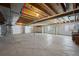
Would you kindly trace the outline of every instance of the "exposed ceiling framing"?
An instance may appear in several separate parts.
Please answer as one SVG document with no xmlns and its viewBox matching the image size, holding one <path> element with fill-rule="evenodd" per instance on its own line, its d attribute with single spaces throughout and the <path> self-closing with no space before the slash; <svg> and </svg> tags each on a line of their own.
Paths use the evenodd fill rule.
<svg viewBox="0 0 79 59">
<path fill-rule="evenodd" d="M 41 19 L 39 21 L 33 22 L 35 23 L 47 20 L 53 19 L 66 16 L 72 14 L 74 13 L 72 12 L 77 13 L 79 13 L 79 8 L 78 8 L 76 9 L 75 9 L 71 11 L 65 12 L 60 14 L 54 15 L 56 16 L 51 16 Z"/>
<path fill-rule="evenodd" d="M 64 19 L 64 16 L 67 16 L 67 19 L 69 19 L 70 22 L 70 19 L 68 17 L 68 15 L 73 14 L 73 11 L 75 13 L 79 13 L 79 7 L 78 9 L 79 5 L 79 4 L 75 3 L 24 3 L 24 5 L 21 10 L 21 14 L 19 18 L 17 22 L 19 21 L 20 22 L 25 23 L 23 24 L 32 23 L 36 23 L 48 20 L 52 19 L 55 19 L 56 17 L 56 20 L 60 21 L 58 20 L 60 20 L 64 22 L 67 21 L 65 17 Z M 11 7 L 10 4 L 0 4 L 1 6 L 9 8 Z M 15 13 L 19 15 L 20 14 L 16 11 L 13 11 L 13 13 Z M 57 18 L 61 17 L 60 19 Z M 11 11 L 12 11 L 12 10 L 11 9 Z M 52 20 L 52 21 L 53 21 L 54 20 Z"/>
</svg>

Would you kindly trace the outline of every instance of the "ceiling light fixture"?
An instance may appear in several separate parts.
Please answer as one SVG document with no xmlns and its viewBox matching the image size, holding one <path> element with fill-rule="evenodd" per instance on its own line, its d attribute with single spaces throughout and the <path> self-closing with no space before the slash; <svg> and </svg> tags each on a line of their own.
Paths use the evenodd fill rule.
<svg viewBox="0 0 79 59">
<path fill-rule="evenodd" d="M 39 17 L 39 14 L 36 14 L 37 17 Z"/>
<path fill-rule="evenodd" d="M 18 25 L 25 25 L 22 23 L 15 23 Z"/>
</svg>

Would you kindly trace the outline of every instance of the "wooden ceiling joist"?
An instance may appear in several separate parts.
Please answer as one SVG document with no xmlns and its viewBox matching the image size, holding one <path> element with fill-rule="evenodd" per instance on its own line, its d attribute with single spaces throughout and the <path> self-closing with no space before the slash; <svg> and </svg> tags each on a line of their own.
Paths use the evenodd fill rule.
<svg viewBox="0 0 79 59">
<path fill-rule="evenodd" d="M 44 3 L 39 3 L 37 4 L 36 2 L 35 4 L 31 4 L 34 6 L 48 14 L 49 16 L 53 14 L 55 14 L 50 7 L 49 7 Z"/>
<path fill-rule="evenodd" d="M 44 3 L 42 3 L 44 9 L 45 8 L 50 14 L 51 15 L 55 15 L 56 14 L 49 6 Z"/>
<path fill-rule="evenodd" d="M 63 13 L 64 12 L 62 7 L 60 3 L 46 3 L 56 14 Z"/>
<path fill-rule="evenodd" d="M 50 16 L 48 14 L 34 6 L 30 4 L 28 4 L 32 6 L 33 7 L 29 9 L 32 10 L 37 13 L 38 13 L 43 16 Z"/>
<path fill-rule="evenodd" d="M 23 25 L 23 26 L 27 24 L 30 24 L 33 20 L 28 19 L 20 17 L 18 21 L 15 23 L 18 25 Z"/>
<path fill-rule="evenodd" d="M 58 11 L 57 7 L 58 8 L 57 4 L 53 3 L 45 3 L 46 5 L 50 7 L 53 11 L 53 13 L 54 11 L 57 15 L 58 13 L 57 9 Z"/>
<path fill-rule="evenodd" d="M 62 4 L 61 2 L 61 5 L 63 9 L 64 12 L 66 12 L 66 7 L 63 2 Z"/>
<path fill-rule="evenodd" d="M 29 19 L 36 20 L 40 19 L 40 18 L 32 16 L 33 15 L 30 15 L 22 13 L 21 17 L 28 18 Z"/>
<path fill-rule="evenodd" d="M 48 16 L 49 15 L 45 14 L 37 9 L 33 8 L 30 8 L 26 7 L 28 8 L 24 7 L 23 10 L 24 10 L 27 12 L 28 12 L 28 14 L 35 15 L 36 17 L 36 14 L 39 14 L 39 18 Z M 23 12 L 24 12 L 25 11 L 23 11 Z M 30 12 L 31 13 L 29 13 L 29 12 Z"/>
<path fill-rule="evenodd" d="M 20 18 L 20 20 L 17 21 L 17 23 L 28 23 L 31 22 L 33 20 L 25 19 L 25 18 Z M 23 19 L 21 20 L 21 19 Z"/>
<path fill-rule="evenodd" d="M 28 19 L 34 20 L 38 20 L 39 18 L 26 14 L 27 15 L 22 15 L 21 17 Z"/>
<path fill-rule="evenodd" d="M 23 7 L 22 13 L 24 14 L 28 14 L 28 15 L 36 17 L 40 19 L 41 18 L 47 17 L 42 15 L 38 13 L 37 13 L 32 10 L 24 8 Z"/>
<path fill-rule="evenodd" d="M 49 16 L 50 14 L 43 8 L 41 4 L 43 3 L 30 3 L 31 5 L 37 8 L 45 13 Z"/>
<path fill-rule="evenodd" d="M 77 6 L 74 2 L 73 4 L 73 9 L 76 9 L 77 7 Z"/>
</svg>

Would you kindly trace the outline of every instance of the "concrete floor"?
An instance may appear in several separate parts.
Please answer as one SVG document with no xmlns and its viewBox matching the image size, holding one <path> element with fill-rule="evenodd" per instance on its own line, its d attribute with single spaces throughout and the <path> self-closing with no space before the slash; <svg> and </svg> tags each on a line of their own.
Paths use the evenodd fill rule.
<svg viewBox="0 0 79 59">
<path fill-rule="evenodd" d="M 19 56 L 17 55 L 22 56 L 20 55 L 24 56 L 22 55 L 27 56 L 71 56 L 69 55 L 74 56 L 78 56 L 79 54 L 79 46 L 75 45 L 74 42 L 73 42 L 71 37 L 69 36 L 55 35 L 47 34 L 33 33 L 30 33 L 26 34 L 21 34 L 15 35 L 8 37 L 0 38 L 0 55 L 11 56 Z"/>
</svg>

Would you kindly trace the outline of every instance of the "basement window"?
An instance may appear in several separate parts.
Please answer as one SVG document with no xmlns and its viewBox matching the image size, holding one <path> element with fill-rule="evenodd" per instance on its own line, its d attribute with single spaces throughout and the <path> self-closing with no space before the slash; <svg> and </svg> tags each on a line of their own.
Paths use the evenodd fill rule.
<svg viewBox="0 0 79 59">
<path fill-rule="evenodd" d="M 25 26 L 25 33 L 31 33 L 31 31 L 32 27 L 30 26 Z"/>
</svg>

